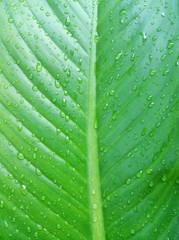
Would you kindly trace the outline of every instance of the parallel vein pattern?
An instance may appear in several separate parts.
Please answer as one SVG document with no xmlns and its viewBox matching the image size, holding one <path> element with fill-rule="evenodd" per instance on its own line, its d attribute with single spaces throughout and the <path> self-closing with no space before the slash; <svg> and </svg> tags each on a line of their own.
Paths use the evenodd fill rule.
<svg viewBox="0 0 179 240">
<path fill-rule="evenodd" d="M 0 205 L 0 239 L 7 240 L 68 240 L 179 240 L 179 127 L 179 12 L 178 0 L 169 1 L 139 0 L 90 0 L 46 0 L 42 1 L 28 0 L 2 0 L 0 4 Z"/>
<path fill-rule="evenodd" d="M 179 83 L 178 53 L 179 47 L 178 26 L 179 22 L 177 1 L 167 2 L 162 0 L 158 1 L 111 1 L 107 0 L 99 2 L 97 57 L 97 102 L 98 124 L 98 148 L 99 152 L 101 184 L 103 199 L 106 239 L 140 240 L 145 239 L 179 239 L 178 227 L 179 211 L 177 202 L 179 201 L 179 164 L 179 152 L 178 109 L 179 97 L 178 93 Z"/>
<path fill-rule="evenodd" d="M 46 1 L 40 2 L 34 1 L 23 0 L 11 2 L 5 1 L 0 3 L 1 14 L 0 19 L 0 106 L 0 166 L 2 187 L 0 189 L 0 230 L 0 238 L 5 239 L 84 239 L 91 239 L 91 217 L 89 201 L 87 131 L 88 97 L 88 91 L 90 48 L 92 9 L 92 3 L 72 1 Z"/>
</svg>

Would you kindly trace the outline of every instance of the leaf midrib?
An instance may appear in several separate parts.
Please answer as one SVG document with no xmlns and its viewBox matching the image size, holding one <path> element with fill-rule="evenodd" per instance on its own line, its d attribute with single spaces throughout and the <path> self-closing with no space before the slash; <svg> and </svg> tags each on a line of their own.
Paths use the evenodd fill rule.
<svg viewBox="0 0 179 240">
<path fill-rule="evenodd" d="M 91 24 L 90 45 L 89 68 L 89 82 L 88 89 L 89 87 L 88 101 L 88 105 L 87 128 L 87 135 L 88 157 L 88 180 L 89 192 L 90 214 L 92 237 L 93 240 L 105 240 L 105 236 L 103 216 L 102 203 L 100 183 L 99 170 L 98 148 L 97 145 L 97 134 L 95 126 L 96 122 L 96 78 L 95 74 L 96 54 L 96 46 L 95 39 L 97 24 L 97 12 L 98 8 L 97 1 L 93 1 L 92 18 Z"/>
</svg>

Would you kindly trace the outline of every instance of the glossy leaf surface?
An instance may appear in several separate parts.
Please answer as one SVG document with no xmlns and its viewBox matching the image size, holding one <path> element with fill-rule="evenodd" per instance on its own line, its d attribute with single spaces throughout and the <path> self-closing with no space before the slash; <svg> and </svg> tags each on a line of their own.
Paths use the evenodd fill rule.
<svg viewBox="0 0 179 240">
<path fill-rule="evenodd" d="M 178 240 L 179 236 L 179 144 L 178 113 L 179 61 L 179 6 L 177 0 L 170 1 L 135 1 L 131 0 L 123 1 L 114 0 L 88 1 L 81 0 L 57 1 L 13 0 L 15 1 L 0 1 L 0 183 L 0 239 L 30 239 L 51 240 L 55 239 L 94 240 L 146 240 Z"/>
</svg>

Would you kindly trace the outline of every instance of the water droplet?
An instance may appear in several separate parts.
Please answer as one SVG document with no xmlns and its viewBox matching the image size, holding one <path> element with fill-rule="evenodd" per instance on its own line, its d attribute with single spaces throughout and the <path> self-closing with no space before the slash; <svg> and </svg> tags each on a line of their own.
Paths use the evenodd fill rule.
<svg viewBox="0 0 179 240">
<path fill-rule="evenodd" d="M 47 11 L 46 16 L 49 17 L 50 15 L 49 11 L 48 13 Z"/>
<path fill-rule="evenodd" d="M 121 57 L 123 53 L 121 50 L 116 57 L 115 60 L 118 61 Z"/>
<path fill-rule="evenodd" d="M 131 180 L 129 179 L 127 179 L 126 182 L 127 185 L 131 184 Z"/>
<path fill-rule="evenodd" d="M 168 69 L 163 72 L 163 76 L 164 76 L 168 75 L 169 71 L 169 69 Z"/>
<path fill-rule="evenodd" d="M 22 124 L 18 126 L 18 131 L 22 131 Z"/>
<path fill-rule="evenodd" d="M 61 228 L 60 224 L 57 224 L 57 229 L 60 230 Z"/>
<path fill-rule="evenodd" d="M 152 180 L 149 184 L 150 187 L 153 187 L 154 185 Z"/>
<path fill-rule="evenodd" d="M 20 188 L 20 190 L 23 196 L 26 196 L 28 193 L 27 189 L 25 185 L 21 185 Z"/>
<path fill-rule="evenodd" d="M 142 37 L 142 41 L 143 43 L 147 41 L 147 37 L 146 33 L 143 33 Z"/>
<path fill-rule="evenodd" d="M 176 184 L 179 185 L 179 179 L 176 179 Z"/>
<path fill-rule="evenodd" d="M 157 39 L 157 37 L 155 36 L 151 39 L 154 41 L 158 40 Z"/>
<path fill-rule="evenodd" d="M 37 167 L 36 172 L 36 174 L 39 176 L 43 175 L 42 174 L 42 173 Z"/>
<path fill-rule="evenodd" d="M 57 88 L 60 88 L 60 84 L 56 79 L 55 84 L 56 89 Z"/>
<path fill-rule="evenodd" d="M 130 59 L 132 60 L 130 61 L 134 61 L 135 59 L 135 54 L 134 53 L 132 54 Z"/>
<path fill-rule="evenodd" d="M 119 13 L 121 15 L 126 15 L 126 10 L 125 9 L 121 9 Z"/>
<path fill-rule="evenodd" d="M 112 96 L 116 93 L 115 92 L 114 90 L 110 90 L 109 95 Z"/>
<path fill-rule="evenodd" d="M 153 171 L 153 169 L 151 168 L 149 168 L 146 170 L 147 174 L 151 174 Z"/>
<path fill-rule="evenodd" d="M 136 175 L 138 177 L 136 178 L 141 178 L 143 174 L 143 171 L 141 170 L 139 171 L 138 171 Z"/>
<path fill-rule="evenodd" d="M 169 49 L 173 48 L 174 44 L 172 40 L 168 40 L 167 48 Z"/>
<path fill-rule="evenodd" d="M 97 209 L 97 204 L 93 204 L 93 209 Z"/>
<path fill-rule="evenodd" d="M 42 226 L 39 224 L 37 224 L 37 228 L 38 230 L 42 230 Z"/>
<path fill-rule="evenodd" d="M 62 106 L 65 107 L 66 105 L 66 99 L 64 97 L 62 100 Z"/>
<path fill-rule="evenodd" d="M 15 21 L 10 17 L 9 16 L 8 21 L 9 23 L 13 23 Z"/>
<path fill-rule="evenodd" d="M 147 101 L 151 101 L 153 97 L 152 95 L 148 95 L 146 98 Z"/>
<path fill-rule="evenodd" d="M 146 132 L 146 128 L 145 127 L 142 129 L 141 136 L 145 136 Z"/>
<path fill-rule="evenodd" d="M 135 84 L 133 87 L 132 85 L 132 90 L 135 91 L 137 90 L 137 86 Z"/>
<path fill-rule="evenodd" d="M 156 75 L 156 71 L 154 69 L 150 69 L 149 74 L 151 75 L 149 76 L 153 76 Z"/>
<path fill-rule="evenodd" d="M 4 201 L 2 200 L 0 200 L 0 209 L 3 209 L 4 207 Z"/>
<path fill-rule="evenodd" d="M 24 158 L 24 157 L 23 153 L 19 152 L 17 155 L 18 159 L 23 160 Z"/>
<path fill-rule="evenodd" d="M 131 235 L 134 235 L 135 234 L 135 230 L 133 228 L 131 231 Z"/>
<path fill-rule="evenodd" d="M 149 136 L 152 137 L 154 136 L 155 132 L 155 130 L 151 130 L 153 131 L 150 131 Z"/>
<path fill-rule="evenodd" d="M 167 177 L 165 173 L 162 177 L 162 181 L 165 182 L 167 181 Z"/>
<path fill-rule="evenodd" d="M 166 59 L 167 55 L 165 54 L 161 56 L 161 60 L 164 61 Z"/>
<path fill-rule="evenodd" d="M 155 104 L 156 103 L 152 102 L 148 104 L 149 109 L 150 108 L 153 108 Z"/>
<path fill-rule="evenodd" d="M 112 119 L 114 122 L 116 120 L 119 112 L 118 110 L 113 110 Z"/>
<path fill-rule="evenodd" d="M 36 69 L 39 73 L 40 72 L 42 71 L 42 67 L 41 63 L 37 63 L 36 65 Z"/>
<path fill-rule="evenodd" d="M 70 23 L 70 19 L 71 18 L 67 17 L 65 22 L 65 26 L 68 27 L 70 26 L 71 22 Z"/>
<path fill-rule="evenodd" d="M 175 63 L 175 66 L 178 67 L 179 67 L 179 61 L 178 59 Z"/>
<path fill-rule="evenodd" d="M 94 42 L 97 43 L 98 43 L 99 39 L 98 33 L 96 31 L 94 38 Z"/>
</svg>

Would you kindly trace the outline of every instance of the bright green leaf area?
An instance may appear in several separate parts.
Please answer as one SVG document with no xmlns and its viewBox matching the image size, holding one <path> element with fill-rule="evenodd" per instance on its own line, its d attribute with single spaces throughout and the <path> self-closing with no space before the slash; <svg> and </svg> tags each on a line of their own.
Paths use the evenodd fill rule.
<svg viewBox="0 0 179 240">
<path fill-rule="evenodd" d="M 179 240 L 179 0 L 173 0 L 88 0 L 42 0 L 0 0 L 0 239 L 5 240 L 68 240 Z"/>
</svg>

